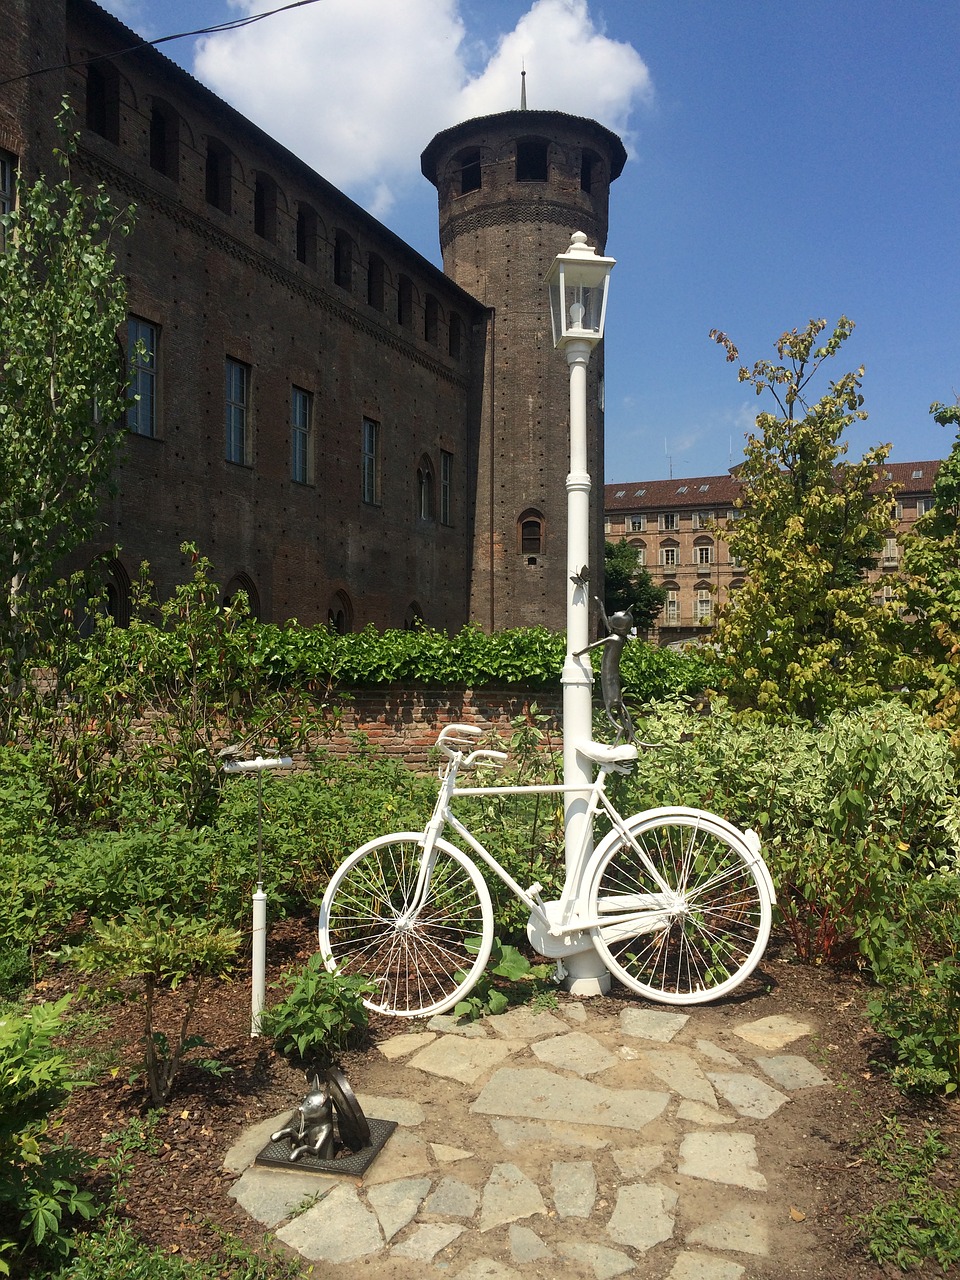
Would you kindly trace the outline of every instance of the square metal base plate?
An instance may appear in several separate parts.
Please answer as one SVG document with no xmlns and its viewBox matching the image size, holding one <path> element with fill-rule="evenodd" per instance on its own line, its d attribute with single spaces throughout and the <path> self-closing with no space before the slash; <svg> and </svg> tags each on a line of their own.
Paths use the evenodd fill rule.
<svg viewBox="0 0 960 1280">
<path fill-rule="evenodd" d="M 361 1177 L 369 1167 L 397 1126 L 397 1121 L 375 1119 L 367 1117 L 370 1133 L 370 1143 L 359 1151 L 331 1160 L 320 1159 L 308 1152 L 295 1161 L 289 1160 L 290 1142 L 286 1139 L 268 1143 L 255 1158 L 255 1165 L 322 1174 Z"/>
</svg>

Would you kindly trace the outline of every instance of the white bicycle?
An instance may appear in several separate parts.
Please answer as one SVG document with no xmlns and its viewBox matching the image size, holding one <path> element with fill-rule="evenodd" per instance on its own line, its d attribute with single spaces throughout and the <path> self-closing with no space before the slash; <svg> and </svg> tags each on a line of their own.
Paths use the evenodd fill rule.
<svg viewBox="0 0 960 1280">
<path fill-rule="evenodd" d="M 610 970 L 626 987 L 651 1000 L 680 1005 L 712 1001 L 732 991 L 754 970 L 768 942 L 775 892 L 755 831 L 742 832 L 718 816 L 687 807 L 654 808 L 623 819 L 605 792 L 610 772 L 627 772 L 637 757 L 637 746 L 582 743 L 578 749 L 598 766 L 583 826 L 583 847 L 558 901 L 543 902 L 539 883 L 524 889 L 450 810 L 456 797 L 571 793 L 563 784 L 457 787 L 458 772 L 480 761 L 504 762 L 505 752 L 476 749 L 479 727 L 452 724 L 441 731 L 437 744 L 444 757 L 436 806 L 424 830 L 380 836 L 357 849 L 338 867 L 323 897 L 319 923 L 320 950 L 327 970 L 364 977 L 374 989 L 364 1002 L 370 1010 L 406 1017 L 428 1016 L 450 1010 L 474 985 L 488 961 L 495 932 L 489 889 L 476 863 L 442 834 L 449 828 L 531 911 L 527 933 L 534 950 L 562 964 L 564 957 L 594 947 Z M 590 853 L 594 818 L 603 809 L 611 828 Z"/>
</svg>

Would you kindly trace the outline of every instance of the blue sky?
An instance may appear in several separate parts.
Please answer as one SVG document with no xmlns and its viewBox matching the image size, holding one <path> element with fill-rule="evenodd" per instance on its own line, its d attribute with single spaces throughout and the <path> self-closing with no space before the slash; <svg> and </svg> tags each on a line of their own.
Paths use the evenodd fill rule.
<svg viewBox="0 0 960 1280">
<path fill-rule="evenodd" d="M 606 478 L 608 482 L 720 473 L 741 459 L 744 437 L 762 406 L 707 335 L 712 327 L 727 331 L 746 362 L 773 357 L 776 337 L 814 317 L 849 316 L 858 327 L 835 365 L 835 376 L 863 363 L 866 420 L 848 434 L 851 457 L 874 444 L 892 441 L 896 461 L 945 457 L 954 437 L 929 419 L 928 404 L 960 395 L 960 240 L 957 199 L 960 162 L 960 6 L 953 0 L 732 0 L 320 0 L 227 35 L 164 44 L 164 52 L 306 159 L 428 258 L 439 264 L 435 190 L 419 175 L 418 154 L 435 132 L 457 120 L 518 105 L 520 60 L 527 66 L 528 104 L 597 118 L 622 135 L 631 158 L 612 190 L 608 253 L 618 260 L 611 282 L 606 349 Z M 155 37 L 275 8 L 280 0 L 99 0 L 142 34 Z"/>
</svg>

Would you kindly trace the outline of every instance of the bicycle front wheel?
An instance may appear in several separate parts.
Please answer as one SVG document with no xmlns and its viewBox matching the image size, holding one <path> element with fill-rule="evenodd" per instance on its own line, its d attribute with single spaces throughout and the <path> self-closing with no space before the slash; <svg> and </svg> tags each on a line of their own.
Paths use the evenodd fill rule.
<svg viewBox="0 0 960 1280">
<path fill-rule="evenodd" d="M 716 816 L 692 808 L 656 809 L 628 820 L 625 834 L 614 830 L 598 848 L 589 899 L 590 913 L 601 921 L 593 931 L 594 944 L 613 974 L 626 986 L 651 1000 L 672 1004 L 704 1003 L 722 997 L 741 983 L 754 970 L 767 944 L 771 926 L 773 891 L 765 865 L 740 831 Z"/>
<path fill-rule="evenodd" d="M 417 895 L 424 849 L 423 833 L 399 833 L 377 838 L 351 854 L 335 872 L 322 901 L 319 925 L 320 950 L 327 970 L 367 979 L 375 990 L 363 1002 L 369 1010 L 405 1017 L 427 1016 L 448 1011 L 472 987 L 489 959 L 493 936 L 493 917 L 489 891 L 476 866 L 452 845 L 438 839 L 429 881 Z"/>
</svg>

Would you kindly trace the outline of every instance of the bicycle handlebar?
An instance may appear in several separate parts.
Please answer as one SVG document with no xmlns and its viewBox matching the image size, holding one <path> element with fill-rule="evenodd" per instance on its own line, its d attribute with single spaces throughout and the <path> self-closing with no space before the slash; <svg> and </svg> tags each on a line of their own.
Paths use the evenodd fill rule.
<svg viewBox="0 0 960 1280">
<path fill-rule="evenodd" d="M 485 731 L 478 725 L 450 724 L 442 730 L 437 739 L 437 747 L 450 761 L 459 755 L 461 766 L 468 767 L 480 759 L 502 762 L 508 758 L 507 753 L 488 749 L 469 750 L 474 746 L 475 740 L 481 737 Z"/>
</svg>

